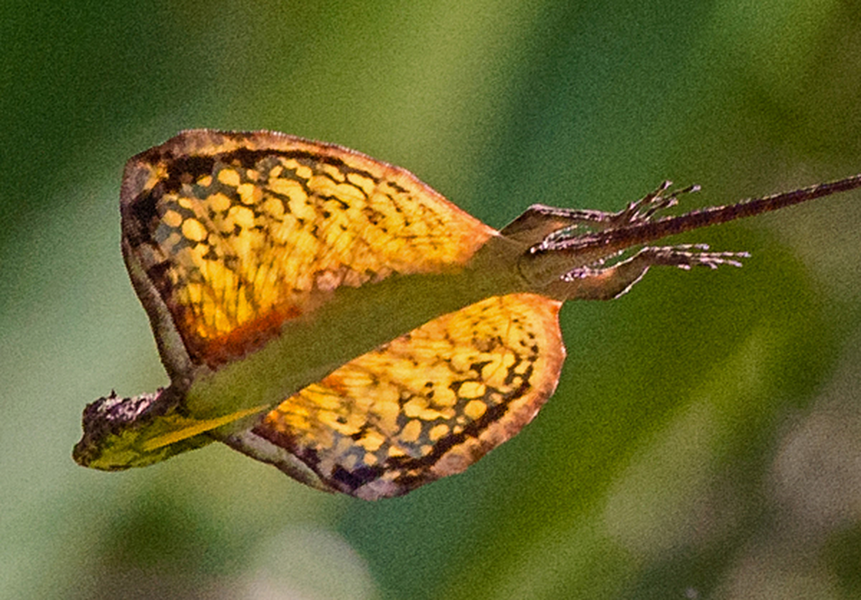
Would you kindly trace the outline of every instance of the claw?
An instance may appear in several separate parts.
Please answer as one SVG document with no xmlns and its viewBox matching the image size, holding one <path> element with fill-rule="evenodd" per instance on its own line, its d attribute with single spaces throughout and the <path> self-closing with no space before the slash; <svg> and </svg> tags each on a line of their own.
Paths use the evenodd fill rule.
<svg viewBox="0 0 861 600">
<path fill-rule="evenodd" d="M 701 190 L 699 185 L 691 185 L 680 190 L 665 194 L 670 188 L 673 182 L 666 180 L 654 191 L 635 202 L 630 203 L 626 209 L 612 215 L 612 226 L 617 227 L 647 222 L 658 212 L 678 205 L 678 197 Z"/>
<path fill-rule="evenodd" d="M 707 244 L 689 244 L 669 247 L 646 247 L 642 249 L 640 254 L 653 265 L 674 266 L 688 271 L 692 266 L 704 266 L 714 270 L 722 264 L 741 268 L 742 264 L 739 259 L 750 257 L 748 252 L 704 252 L 709 248 Z"/>
<path fill-rule="evenodd" d="M 692 193 L 700 190 L 700 186 L 692 185 L 665 195 L 673 183 L 667 179 L 657 188 L 640 199 L 631 203 L 624 209 L 615 213 L 603 213 L 596 211 L 553 209 L 549 207 L 535 207 L 547 215 L 558 217 L 564 214 L 574 222 L 558 223 L 557 227 L 550 231 L 537 243 L 533 247 L 533 251 L 538 252 L 548 250 L 587 231 L 603 231 L 622 228 L 629 226 L 647 223 L 661 211 L 677 206 L 681 195 Z"/>
</svg>

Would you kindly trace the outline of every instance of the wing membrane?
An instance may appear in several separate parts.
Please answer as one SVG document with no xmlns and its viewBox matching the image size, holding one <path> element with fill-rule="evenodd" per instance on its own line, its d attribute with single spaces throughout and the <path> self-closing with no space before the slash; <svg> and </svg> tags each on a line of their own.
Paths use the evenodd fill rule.
<svg viewBox="0 0 861 600">
<path fill-rule="evenodd" d="M 513 435 L 529 422 L 554 390 L 564 356 L 557 315 L 560 303 L 535 294 L 516 294 L 491 298 L 437 319 L 339 368 L 320 382 L 309 386 L 283 402 L 251 431 L 227 441 L 232 447 L 272 464 L 307 483 L 312 471 L 319 487 L 371 499 L 402 494 L 429 481 L 461 471 Z"/>
<path fill-rule="evenodd" d="M 404 170 L 340 147 L 269 132 L 233 133 L 193 129 L 132 159 L 126 169 L 122 193 L 124 249 L 134 282 L 156 329 L 172 322 L 181 339 L 188 361 L 178 360 L 162 347 L 162 356 L 171 372 L 181 371 L 186 361 L 215 368 L 258 348 L 279 333 L 282 322 L 314 310 L 340 286 L 356 287 L 384 279 L 394 274 L 435 273 L 463 263 L 495 232 L 452 204 Z"/>
</svg>

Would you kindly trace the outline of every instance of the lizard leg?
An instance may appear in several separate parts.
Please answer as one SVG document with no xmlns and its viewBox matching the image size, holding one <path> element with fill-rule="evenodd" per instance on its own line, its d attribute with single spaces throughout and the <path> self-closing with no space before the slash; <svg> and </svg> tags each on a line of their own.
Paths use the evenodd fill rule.
<svg viewBox="0 0 861 600">
<path fill-rule="evenodd" d="M 559 300 L 585 299 L 592 300 L 608 300 L 617 298 L 626 293 L 641 279 L 652 266 L 672 266 L 687 270 L 694 266 L 702 266 L 714 269 L 721 265 L 741 266 L 739 259 L 750 256 L 744 252 L 708 252 L 708 246 L 703 244 L 666 247 L 645 247 L 629 258 L 611 266 L 602 268 L 582 267 L 572 270 L 546 287 L 543 293 Z"/>
<path fill-rule="evenodd" d="M 680 195 L 698 190 L 699 186 L 692 186 L 664 195 L 672 183 L 666 180 L 654 191 L 635 202 L 630 202 L 625 209 L 617 212 L 608 212 L 593 210 L 560 208 L 537 204 L 531 206 L 522 214 L 500 231 L 504 236 L 530 245 L 543 242 L 548 244 L 576 236 L 585 228 L 589 231 L 600 231 L 648 221 L 658 212 L 676 205 Z"/>
</svg>

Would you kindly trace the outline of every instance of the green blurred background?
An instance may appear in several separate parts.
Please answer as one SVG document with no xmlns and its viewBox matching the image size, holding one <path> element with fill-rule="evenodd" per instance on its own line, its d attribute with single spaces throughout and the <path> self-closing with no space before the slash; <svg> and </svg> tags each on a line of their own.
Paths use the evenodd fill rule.
<svg viewBox="0 0 861 600">
<path fill-rule="evenodd" d="M 615 210 L 667 179 L 703 185 L 704 192 L 684 200 L 689 205 L 721 203 L 861 172 L 861 5 L 834 0 L 623 1 L 610 3 L 504 0 L 450 0 L 441 2 L 95 1 L 5 0 L 0 7 L 0 378 L 0 598 L 377 599 L 488 598 L 861 598 L 861 233 L 861 193 L 849 194 L 682 238 L 754 253 L 742 269 L 652 272 L 632 293 L 612 303 L 568 303 L 561 316 L 569 356 L 557 392 L 532 425 L 469 470 L 398 499 L 371 503 L 318 493 L 223 447 L 210 447 L 140 471 L 110 474 L 81 469 L 70 458 L 84 404 L 112 390 L 131 396 L 166 383 L 144 312 L 131 289 L 120 257 L 118 195 L 124 160 L 186 128 L 273 129 L 345 145 L 407 168 L 477 217 L 499 228 L 532 203 Z"/>
</svg>

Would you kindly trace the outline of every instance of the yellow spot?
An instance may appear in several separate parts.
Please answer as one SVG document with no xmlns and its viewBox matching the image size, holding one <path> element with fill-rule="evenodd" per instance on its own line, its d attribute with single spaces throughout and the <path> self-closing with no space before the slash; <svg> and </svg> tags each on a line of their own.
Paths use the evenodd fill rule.
<svg viewBox="0 0 861 600">
<path fill-rule="evenodd" d="M 175 228 L 179 227 L 182 222 L 182 217 L 177 211 L 169 210 L 164 213 L 163 219 L 164 223 L 170 227 Z"/>
<path fill-rule="evenodd" d="M 234 222 L 244 229 L 249 229 L 254 226 L 254 213 L 249 207 L 235 205 L 228 211 L 228 216 L 234 220 Z"/>
<path fill-rule="evenodd" d="M 263 204 L 263 208 L 270 217 L 280 220 L 284 215 L 284 206 L 280 199 L 272 197 L 268 197 Z"/>
<path fill-rule="evenodd" d="M 485 393 L 486 389 L 483 383 L 476 381 L 467 381 L 461 385 L 458 391 L 458 395 L 463 398 L 477 398 L 482 397 Z"/>
<path fill-rule="evenodd" d="M 449 431 L 449 427 L 444 424 L 438 424 L 433 427 L 429 432 L 429 439 L 434 442 L 438 440 L 447 435 Z"/>
<path fill-rule="evenodd" d="M 296 198 L 304 200 L 307 196 L 300 182 L 292 179 L 280 178 L 275 178 L 268 181 L 268 189 L 275 193 L 291 199 Z"/>
<path fill-rule="evenodd" d="M 402 457 L 406 455 L 405 451 L 398 447 L 394 446 L 390 446 L 388 450 L 388 457 Z"/>
<path fill-rule="evenodd" d="M 209 196 L 208 201 L 210 208 L 215 211 L 220 212 L 227 210 L 231 206 L 231 201 L 229 197 L 220 192 L 219 192 Z"/>
<path fill-rule="evenodd" d="M 399 438 L 405 442 L 416 442 L 421 434 L 421 421 L 414 419 L 408 422 L 403 428 L 399 437 Z"/>
<path fill-rule="evenodd" d="M 427 408 L 423 401 L 418 398 L 419 397 L 415 397 L 404 405 L 403 410 L 405 415 L 410 418 L 415 418 L 420 416 L 423 411 Z"/>
<path fill-rule="evenodd" d="M 201 223 L 195 219 L 188 218 L 182 224 L 182 235 L 188 239 L 195 241 L 203 241 L 207 236 L 207 231 Z"/>
<path fill-rule="evenodd" d="M 484 402 L 477 400 L 469 401 L 464 408 L 464 413 L 470 420 L 475 421 L 482 417 L 486 411 L 487 407 Z"/>
<path fill-rule="evenodd" d="M 236 170 L 230 169 L 222 169 L 218 174 L 218 179 L 222 184 L 227 185 L 232 187 L 236 187 L 240 185 L 241 179 L 239 174 Z"/>
<path fill-rule="evenodd" d="M 203 187 L 207 187 L 211 186 L 212 182 L 212 178 L 211 175 L 207 175 L 200 177 L 197 181 L 198 185 L 202 186 Z"/>
<path fill-rule="evenodd" d="M 436 389 L 432 401 L 435 406 L 446 407 L 453 407 L 457 402 L 457 397 L 453 391 L 447 387 L 440 389 Z"/>
<path fill-rule="evenodd" d="M 377 432 L 369 431 L 366 435 L 358 440 L 358 444 L 360 445 L 369 452 L 375 452 L 380 448 L 385 440 L 385 438 Z"/>
<path fill-rule="evenodd" d="M 243 183 L 237 187 L 237 192 L 242 203 L 248 205 L 253 205 L 258 203 L 262 196 L 259 186 L 252 183 Z"/>
</svg>

